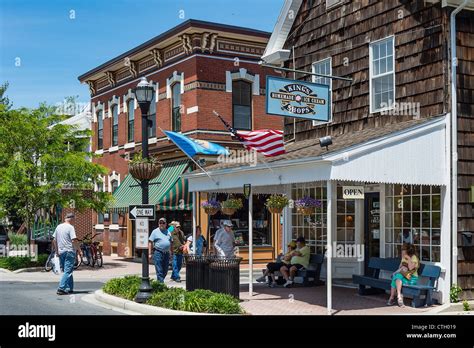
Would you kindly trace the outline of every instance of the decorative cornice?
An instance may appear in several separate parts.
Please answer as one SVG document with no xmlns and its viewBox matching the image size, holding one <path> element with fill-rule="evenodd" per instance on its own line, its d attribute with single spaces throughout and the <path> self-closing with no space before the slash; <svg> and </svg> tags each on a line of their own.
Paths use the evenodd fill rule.
<svg viewBox="0 0 474 348">
<path fill-rule="evenodd" d="M 89 89 L 91 96 L 95 95 L 96 91 L 95 84 L 95 82 L 90 80 L 87 80 L 86 83 L 88 84 L 89 88 Z"/>
<path fill-rule="evenodd" d="M 184 51 L 186 55 L 193 53 L 193 51 L 191 37 L 189 34 L 184 34 L 179 37 L 183 46 Z"/>
<path fill-rule="evenodd" d="M 162 54 L 160 50 L 156 48 L 155 48 L 150 51 L 153 57 L 155 63 L 158 68 L 161 68 L 163 65 L 163 59 Z"/>
<path fill-rule="evenodd" d="M 106 70 L 105 75 L 110 86 L 114 87 L 116 82 L 115 80 L 114 73 L 111 71 L 107 71 Z"/>
<path fill-rule="evenodd" d="M 217 33 L 215 33 L 211 34 L 210 44 L 209 51 L 212 54 L 215 48 L 216 44 L 216 42 L 218 35 Z"/>
<path fill-rule="evenodd" d="M 132 78 L 136 78 L 138 75 L 137 62 L 135 61 L 130 60 L 129 63 L 129 70 Z"/>
</svg>

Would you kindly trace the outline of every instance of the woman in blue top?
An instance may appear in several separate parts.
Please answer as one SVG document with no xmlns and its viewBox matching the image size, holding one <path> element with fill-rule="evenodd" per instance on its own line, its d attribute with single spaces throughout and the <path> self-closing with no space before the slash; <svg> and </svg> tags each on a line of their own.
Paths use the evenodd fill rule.
<svg viewBox="0 0 474 348">
<path fill-rule="evenodd" d="M 194 250 L 193 237 L 193 235 L 190 235 L 187 239 L 187 249 L 192 253 L 196 255 L 200 256 L 206 253 L 207 247 L 207 243 L 206 239 L 202 235 L 200 226 L 196 226 L 196 237 L 197 241 L 196 246 L 196 250 Z"/>
</svg>

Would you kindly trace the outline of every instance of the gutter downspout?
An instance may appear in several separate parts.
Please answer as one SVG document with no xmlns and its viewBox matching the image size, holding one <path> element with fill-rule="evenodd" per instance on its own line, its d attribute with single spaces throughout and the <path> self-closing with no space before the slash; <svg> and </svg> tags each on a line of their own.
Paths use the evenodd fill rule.
<svg viewBox="0 0 474 348">
<path fill-rule="evenodd" d="M 450 33 L 451 55 L 451 221 L 452 225 L 451 242 L 452 246 L 451 275 L 451 284 L 457 283 L 457 257 L 458 253 L 457 240 L 457 204 L 458 200 L 457 169 L 458 160 L 457 143 L 457 75 L 457 67 L 458 63 L 456 50 L 457 46 L 456 39 L 456 16 L 469 2 L 469 0 L 465 0 L 450 14 Z"/>
</svg>

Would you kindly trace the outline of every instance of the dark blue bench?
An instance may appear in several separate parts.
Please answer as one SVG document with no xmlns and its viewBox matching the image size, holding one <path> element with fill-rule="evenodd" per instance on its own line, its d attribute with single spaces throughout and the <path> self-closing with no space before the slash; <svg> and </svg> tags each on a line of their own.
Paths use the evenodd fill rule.
<svg viewBox="0 0 474 348">
<path fill-rule="evenodd" d="M 324 259 L 324 254 L 311 254 L 309 263 L 308 267 L 298 270 L 295 275 L 295 279 L 298 278 L 302 278 L 303 282 L 302 282 L 304 286 L 319 285 L 325 285 L 324 281 L 320 280 L 321 269 Z M 279 279 L 282 279 L 282 274 L 278 271 L 274 272 L 274 273 L 278 283 L 284 283 L 284 281 L 279 281 Z M 280 257 L 278 257 L 277 262 L 279 261 Z"/>
<path fill-rule="evenodd" d="M 380 271 L 386 271 L 392 273 L 399 268 L 400 262 L 400 258 L 381 258 L 371 257 L 368 266 L 369 270 L 368 275 L 353 275 L 353 283 L 359 284 L 359 295 L 366 295 L 378 293 L 383 293 L 391 288 L 391 279 L 384 279 L 380 278 Z M 441 272 L 440 266 L 429 265 L 421 263 L 418 272 L 420 285 L 404 285 L 402 288 L 402 295 L 413 298 L 412 307 L 429 306 L 432 304 L 432 294 L 437 285 L 437 281 Z"/>
</svg>

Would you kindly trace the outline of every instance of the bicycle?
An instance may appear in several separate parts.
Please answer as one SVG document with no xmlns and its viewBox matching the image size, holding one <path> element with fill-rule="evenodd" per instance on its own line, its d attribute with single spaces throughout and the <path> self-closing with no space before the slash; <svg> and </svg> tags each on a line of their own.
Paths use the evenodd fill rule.
<svg viewBox="0 0 474 348">
<path fill-rule="evenodd" d="M 47 259 L 45 264 L 44 269 L 46 272 L 50 272 L 52 270 L 53 266 L 53 259 L 56 254 L 56 253 L 53 247 L 52 243 L 51 243 L 47 250 L 50 251 L 50 252 Z M 76 256 L 74 265 L 74 269 L 77 269 L 82 263 L 82 259 L 78 253 L 76 251 Z"/>
<path fill-rule="evenodd" d="M 94 243 L 93 239 L 101 233 L 97 233 L 90 237 L 91 233 L 89 233 L 81 240 L 81 249 L 83 252 L 82 262 L 87 265 L 94 267 L 96 263 L 98 267 L 103 267 L 103 256 L 99 246 L 100 243 L 96 241 Z"/>
</svg>

